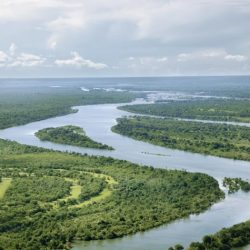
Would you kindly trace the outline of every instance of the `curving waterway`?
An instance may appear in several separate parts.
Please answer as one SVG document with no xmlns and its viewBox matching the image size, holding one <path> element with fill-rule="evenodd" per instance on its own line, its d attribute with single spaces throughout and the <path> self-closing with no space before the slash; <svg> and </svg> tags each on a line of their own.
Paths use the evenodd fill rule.
<svg viewBox="0 0 250 250">
<path fill-rule="evenodd" d="M 35 122 L 25 125 L 11 128 L 0 131 L 0 138 L 12 140 L 24 144 L 48 148 L 63 151 L 69 151 L 78 152 L 83 154 L 109 156 L 119 159 L 127 160 L 136 163 L 166 169 L 184 169 L 191 172 L 199 172 L 206 173 L 217 179 L 220 183 L 225 176 L 230 177 L 241 177 L 245 179 L 250 179 L 250 162 L 241 161 L 203 155 L 165 148 L 138 141 L 112 132 L 111 127 L 116 124 L 116 119 L 123 116 L 127 116 L 132 114 L 116 108 L 122 104 L 106 104 L 104 105 L 93 105 L 76 107 L 79 111 L 76 113 Z M 76 242 L 74 246 L 74 250 L 123 250 L 127 249 L 136 250 L 164 250 L 173 245 L 180 243 L 186 246 L 191 242 L 200 240 L 204 235 L 213 233 L 224 227 L 228 227 L 234 224 L 250 219 L 250 194 L 239 192 L 232 195 L 226 196 L 226 199 L 214 205 L 204 213 L 197 215 L 191 215 L 190 217 L 140 233 L 119 239 L 84 242 Z M 46 142 L 42 142 L 33 135 L 38 130 L 49 127 L 63 126 L 64 125 L 74 125 L 82 127 L 91 138 L 99 142 L 112 146 L 116 150 L 110 151 L 74 147 Z M 247 247 L 243 249 L 250 249 Z"/>
</svg>

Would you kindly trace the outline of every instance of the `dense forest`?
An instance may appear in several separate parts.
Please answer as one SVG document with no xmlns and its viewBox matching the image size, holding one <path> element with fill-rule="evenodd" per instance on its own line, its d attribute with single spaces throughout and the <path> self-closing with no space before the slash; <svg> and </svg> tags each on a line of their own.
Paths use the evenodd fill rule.
<svg viewBox="0 0 250 250">
<path fill-rule="evenodd" d="M 213 235 L 208 235 L 204 236 L 202 242 L 195 242 L 191 243 L 187 250 L 228 250 L 244 246 L 250 244 L 250 221 L 248 221 L 243 223 L 237 224 L 229 228 L 224 228 L 215 234 Z M 173 249 L 175 248 L 171 248 L 169 249 Z"/>
<path fill-rule="evenodd" d="M 93 148 L 102 149 L 113 150 L 113 148 L 107 145 L 100 143 L 94 141 L 86 135 L 83 129 L 77 126 L 67 125 L 69 126 L 65 126 L 54 128 L 47 128 L 40 130 L 34 134 L 41 140 L 44 141 L 49 141 L 61 144 L 71 145 L 81 147 Z"/>
<path fill-rule="evenodd" d="M 34 88 L 33 90 L 25 89 L 26 91 L 22 89 L 14 91 L 1 89 L 0 94 L 0 129 L 11 127 L 24 124 L 35 121 L 66 114 L 77 111 L 70 108 L 73 106 L 108 103 L 130 102 L 137 97 L 143 96 L 144 94 L 128 92 L 115 92 L 111 91 L 109 92 L 102 90 L 94 90 L 87 92 L 71 88 L 60 89 L 62 88 L 55 89 L 51 88 Z"/>
<path fill-rule="evenodd" d="M 247 245 L 250 244 L 250 221 L 240 223 L 233 226 L 229 228 L 224 228 L 215 234 L 213 235 L 207 235 L 203 237 L 202 242 L 192 242 L 188 248 L 186 249 L 189 250 L 227 250 L 236 249 Z M 184 248 L 181 244 L 177 244 L 176 246 L 168 248 L 168 250 L 183 250 Z"/>
<path fill-rule="evenodd" d="M 136 139 L 141 140 L 165 147 L 206 154 L 229 158 L 245 160 L 250 160 L 250 128 L 248 127 L 229 125 L 185 121 L 181 121 L 170 119 L 166 119 L 147 117 L 138 117 L 124 118 L 118 119 L 118 124 L 112 128 L 113 131 Z"/>
<path fill-rule="evenodd" d="M 195 173 L 188 173 L 184 171 L 156 169 L 150 167 L 140 166 L 124 161 L 116 160 L 111 158 L 83 156 L 74 153 L 66 154 L 18 144 L 14 142 L 0 140 L 1 172 L 0 193 L 2 193 L 0 200 L 0 240 L 2 249 L 61 249 L 70 248 L 72 242 L 76 239 L 84 240 L 114 238 L 144 230 L 187 216 L 192 213 L 198 213 L 206 209 L 214 203 L 225 196 L 219 188 L 217 181 L 205 174 Z"/>
<path fill-rule="evenodd" d="M 146 104 L 134 105 L 121 106 L 120 109 L 135 113 L 161 116 L 166 117 L 172 117 L 192 119 L 223 121 L 249 122 L 250 122 L 250 100 L 226 99 L 217 99 L 209 98 L 211 99 L 199 100 L 177 101 L 172 101 L 165 103 Z"/>
</svg>

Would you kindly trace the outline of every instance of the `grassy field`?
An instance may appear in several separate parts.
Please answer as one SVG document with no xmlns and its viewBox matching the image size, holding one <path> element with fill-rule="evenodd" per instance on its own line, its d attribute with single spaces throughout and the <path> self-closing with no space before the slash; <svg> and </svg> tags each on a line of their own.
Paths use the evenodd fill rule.
<svg viewBox="0 0 250 250">
<path fill-rule="evenodd" d="M 10 187 L 11 183 L 11 178 L 4 178 L 0 183 L 0 199 L 3 199 L 4 196 L 9 187 Z"/>
</svg>

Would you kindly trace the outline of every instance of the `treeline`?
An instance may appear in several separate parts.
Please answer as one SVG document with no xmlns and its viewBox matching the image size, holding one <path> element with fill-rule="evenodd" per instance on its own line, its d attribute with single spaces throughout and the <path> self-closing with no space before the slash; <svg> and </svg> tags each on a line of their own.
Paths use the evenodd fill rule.
<svg viewBox="0 0 250 250">
<path fill-rule="evenodd" d="M 250 242 L 250 221 L 245 222 L 237 224 L 229 228 L 224 228 L 215 234 L 213 235 L 207 235 L 203 237 L 202 242 L 195 242 L 191 243 L 187 250 L 225 250 L 238 249 L 236 248 L 247 246 Z M 179 244 L 174 247 L 170 247 L 169 250 L 181 250 L 185 248 Z"/>
<path fill-rule="evenodd" d="M 129 92 L 108 92 L 101 90 L 94 90 L 87 92 L 83 92 L 79 90 L 71 88 L 63 88 L 51 89 L 38 88 L 30 89 L 27 88 L 19 90 L 5 91 L 0 92 L 0 129 L 21 125 L 31 122 L 71 113 L 76 111 L 71 109 L 72 106 L 92 104 L 112 103 L 129 102 L 137 97 L 142 96 L 142 94 Z"/>
<path fill-rule="evenodd" d="M 1 173 L 4 178 L 12 178 L 13 182 L 0 203 L 0 242 L 3 249 L 64 249 L 71 248 L 73 240 L 89 240 L 115 238 L 141 231 L 187 216 L 192 213 L 198 213 L 206 209 L 225 196 L 219 188 L 217 181 L 205 174 L 195 173 L 188 173 L 184 171 L 156 169 L 149 167 L 140 166 L 127 162 L 104 157 L 84 156 L 74 153 L 69 154 L 50 151 L 39 152 L 35 147 L 27 147 L 14 143 L 0 140 L 1 145 L 0 150 L 1 157 L 0 164 Z M 62 195 L 68 195 L 68 186 L 58 195 L 58 186 L 65 182 L 66 178 L 77 179 L 79 184 L 83 187 L 79 198 L 84 200 L 89 196 L 94 195 L 103 188 L 107 188 L 101 180 L 96 181 L 95 175 L 101 173 L 111 177 L 118 182 L 108 191 L 112 194 L 104 199 L 79 207 L 74 207 L 75 202 L 61 202 Z M 47 198 L 51 201 L 60 197 L 60 205 L 55 209 L 52 204 L 45 203 Z M 43 189 L 47 177 L 56 178 L 54 185 L 52 179 L 48 180 L 48 188 Z M 87 178 L 87 173 L 92 173 L 86 180 L 83 175 Z M 13 152 L 10 151 L 13 144 Z M 5 143 L 8 150 L 5 150 Z"/>
<path fill-rule="evenodd" d="M 4 155 L 9 155 L 9 156 L 13 155 L 31 153 L 36 153 L 49 152 L 50 150 L 44 148 L 31 146 L 27 145 L 22 145 L 18 143 L 12 141 L 6 140 L 4 140 L 0 138 L 0 157 L 2 157 Z"/>
<path fill-rule="evenodd" d="M 67 125 L 69 126 L 65 126 L 54 128 L 47 128 L 40 130 L 34 134 L 41 140 L 44 141 L 49 141 L 61 144 L 71 145 L 81 147 L 93 148 L 102 149 L 113 150 L 113 148 L 105 144 L 99 143 L 86 136 L 84 130 L 81 128 L 77 126 Z"/>
<path fill-rule="evenodd" d="M 147 117 L 134 117 L 130 118 L 124 118 L 118 119 L 118 124 L 112 128 L 113 131 L 139 140 L 166 147 L 199 153 L 249 161 L 250 159 L 250 128 L 248 127 L 220 124 L 216 124 L 196 122 L 184 121 Z"/>
<path fill-rule="evenodd" d="M 231 178 L 225 177 L 223 180 L 223 186 L 228 188 L 230 190 L 227 192 L 232 193 L 234 193 L 240 190 L 244 191 L 245 192 L 249 192 L 250 190 L 250 183 L 241 179 L 242 178 Z"/>
<path fill-rule="evenodd" d="M 169 101 L 166 103 L 146 104 L 136 105 L 130 105 L 119 107 L 120 109 L 135 113 L 161 116 L 166 117 L 175 117 L 191 119 L 211 120 L 218 121 L 227 121 L 246 122 L 250 122 L 250 100 L 224 99 L 207 99 L 203 100 L 199 100 L 177 101 Z"/>
</svg>

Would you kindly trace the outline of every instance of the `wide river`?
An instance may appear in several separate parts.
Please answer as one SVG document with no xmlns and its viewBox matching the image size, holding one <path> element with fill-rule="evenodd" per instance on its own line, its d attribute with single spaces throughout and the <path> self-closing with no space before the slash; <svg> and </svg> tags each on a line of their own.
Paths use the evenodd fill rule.
<svg viewBox="0 0 250 250">
<path fill-rule="evenodd" d="M 136 163 L 166 169 L 184 169 L 191 172 L 199 172 L 206 173 L 217 179 L 220 183 L 225 176 L 230 177 L 241 177 L 245 179 L 250 179 L 250 162 L 239 161 L 174 150 L 152 145 L 148 143 L 142 142 L 116 134 L 111 131 L 111 127 L 116 124 L 116 119 L 123 116 L 132 115 L 116 108 L 122 104 L 106 104 L 104 105 L 95 105 L 76 107 L 79 111 L 76 113 L 35 122 L 26 125 L 11 128 L 0 131 L 0 138 L 13 140 L 23 144 L 38 146 L 63 151 L 71 151 L 96 155 L 110 156 L 119 159 L 127 160 Z M 204 235 L 213 233 L 222 228 L 250 219 L 250 194 L 240 192 L 232 195 L 227 195 L 226 199 L 214 205 L 204 213 L 197 215 L 191 215 L 190 217 L 140 233 L 119 239 L 84 242 L 76 242 L 73 250 L 129 250 L 166 250 L 170 246 L 180 243 L 186 246 L 191 242 L 200 240 Z M 48 127 L 64 126 L 62 125 L 76 125 L 82 127 L 91 138 L 99 142 L 107 144 L 116 149 L 113 151 L 107 151 L 81 148 L 56 144 L 47 142 L 42 142 L 33 135 L 37 130 Z M 248 246 L 243 249 L 250 249 Z"/>
</svg>

